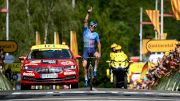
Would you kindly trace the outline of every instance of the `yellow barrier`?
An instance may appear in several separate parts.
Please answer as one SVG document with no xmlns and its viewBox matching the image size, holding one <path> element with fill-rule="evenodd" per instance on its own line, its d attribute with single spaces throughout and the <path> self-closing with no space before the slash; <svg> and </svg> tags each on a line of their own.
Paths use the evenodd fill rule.
<svg viewBox="0 0 180 101">
<path fill-rule="evenodd" d="M 128 81 L 130 84 L 130 81 L 132 74 L 136 73 L 140 73 L 141 74 L 143 66 L 145 65 L 145 62 L 137 62 L 130 64 L 129 68 L 128 77 Z"/>
</svg>

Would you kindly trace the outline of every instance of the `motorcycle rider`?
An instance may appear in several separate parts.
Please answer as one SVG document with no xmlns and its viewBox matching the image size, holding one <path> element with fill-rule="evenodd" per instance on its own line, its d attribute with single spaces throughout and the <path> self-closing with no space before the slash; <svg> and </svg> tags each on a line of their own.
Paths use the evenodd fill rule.
<svg viewBox="0 0 180 101">
<path fill-rule="evenodd" d="M 116 51 L 114 59 L 114 66 L 124 68 L 128 67 L 129 63 L 128 60 L 128 56 L 122 51 L 122 47 L 119 45 L 118 44 L 115 48 Z"/>
<path fill-rule="evenodd" d="M 111 63 L 110 61 L 110 65 L 112 68 L 114 60 L 116 52 L 115 47 L 118 45 L 115 43 L 114 42 L 111 46 L 110 59 Z"/>
<path fill-rule="evenodd" d="M 113 50 L 115 51 L 110 53 L 111 62 L 110 63 L 111 72 L 110 70 L 110 82 L 113 83 L 114 79 L 113 81 L 114 77 L 113 78 L 114 75 L 113 71 L 115 70 L 115 71 L 119 69 L 117 68 L 124 68 L 128 67 L 129 63 L 127 55 L 122 51 L 122 47 L 121 46 L 116 44 L 112 44 L 111 48 L 112 47 L 112 52 Z M 116 47 L 113 48 L 114 45 Z"/>
</svg>

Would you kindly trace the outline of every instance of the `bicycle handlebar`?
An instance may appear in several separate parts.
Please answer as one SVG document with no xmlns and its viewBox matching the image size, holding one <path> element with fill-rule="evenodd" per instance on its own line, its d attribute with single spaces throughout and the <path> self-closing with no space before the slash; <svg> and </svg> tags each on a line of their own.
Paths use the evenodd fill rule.
<svg viewBox="0 0 180 101">
<path fill-rule="evenodd" d="M 87 59 L 96 59 L 96 57 L 92 56 L 94 57 L 87 57 Z"/>
<path fill-rule="evenodd" d="M 127 62 L 125 61 L 132 63 L 134 61 L 129 60 L 119 61 L 111 60 L 107 60 L 106 63 L 115 62 Z"/>
</svg>

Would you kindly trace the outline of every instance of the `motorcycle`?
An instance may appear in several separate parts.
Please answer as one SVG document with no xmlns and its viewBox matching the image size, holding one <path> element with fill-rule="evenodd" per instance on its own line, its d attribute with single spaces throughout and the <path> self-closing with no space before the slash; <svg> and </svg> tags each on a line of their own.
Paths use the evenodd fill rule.
<svg viewBox="0 0 180 101">
<path fill-rule="evenodd" d="M 106 70 L 107 76 L 110 80 L 111 83 L 113 83 L 113 87 L 118 88 L 123 88 L 127 89 L 128 82 L 127 79 L 127 75 L 129 66 L 131 62 L 131 61 L 126 60 L 124 61 L 105 61 L 109 64 L 109 68 Z"/>
</svg>

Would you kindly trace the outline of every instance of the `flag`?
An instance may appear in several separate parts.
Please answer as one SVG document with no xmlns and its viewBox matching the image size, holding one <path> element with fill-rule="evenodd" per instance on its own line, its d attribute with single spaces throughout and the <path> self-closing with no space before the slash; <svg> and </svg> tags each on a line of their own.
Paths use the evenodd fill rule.
<svg viewBox="0 0 180 101">
<path fill-rule="evenodd" d="M 160 39 L 160 31 L 159 18 L 159 10 L 146 10 L 146 12 L 150 19 L 158 34 L 158 39 Z"/>
<path fill-rule="evenodd" d="M 54 44 L 59 44 L 60 40 L 59 37 L 59 33 L 58 32 L 54 32 Z"/>
<path fill-rule="evenodd" d="M 180 0 L 171 0 L 172 9 L 174 13 L 174 17 L 175 16 L 177 20 L 180 20 Z"/>
<path fill-rule="evenodd" d="M 75 31 L 71 31 L 70 34 L 70 48 L 74 55 L 77 56 L 78 54 L 78 45 L 77 41 L 76 32 Z M 79 61 L 77 60 L 78 65 L 79 63 Z"/>
<path fill-rule="evenodd" d="M 2 8 L 1 7 L 0 12 L 5 13 L 9 12 L 8 11 L 6 8 Z"/>
<path fill-rule="evenodd" d="M 40 33 L 37 31 L 36 32 L 36 45 L 40 45 L 41 43 Z"/>
<path fill-rule="evenodd" d="M 146 75 L 146 74 L 148 71 L 148 62 L 146 62 L 143 67 L 141 73 L 141 77 L 139 78 L 144 79 Z"/>
<path fill-rule="evenodd" d="M 78 55 L 78 46 L 77 41 L 76 32 L 72 31 L 70 33 L 70 48 L 74 55 Z"/>
</svg>

